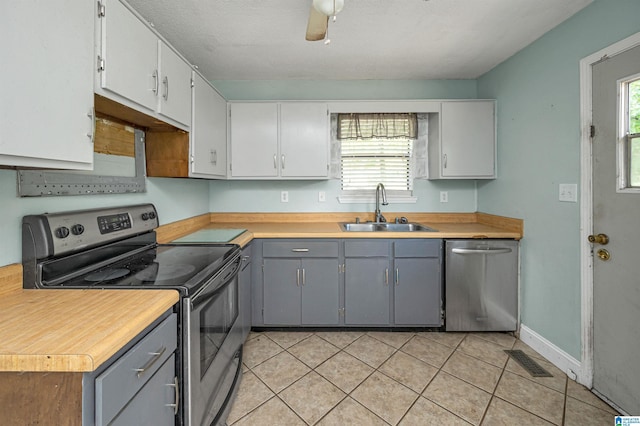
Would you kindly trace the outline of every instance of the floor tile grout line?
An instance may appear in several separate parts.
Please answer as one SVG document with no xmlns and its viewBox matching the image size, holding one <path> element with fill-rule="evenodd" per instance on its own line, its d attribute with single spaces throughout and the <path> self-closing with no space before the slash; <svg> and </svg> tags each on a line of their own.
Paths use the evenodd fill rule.
<svg viewBox="0 0 640 426">
<path fill-rule="evenodd" d="M 565 425 L 566 413 L 567 404 L 568 384 L 568 377 L 569 376 L 565 377 L 565 387 L 563 405 L 562 417 L 561 421 L 561 425 Z"/>
</svg>

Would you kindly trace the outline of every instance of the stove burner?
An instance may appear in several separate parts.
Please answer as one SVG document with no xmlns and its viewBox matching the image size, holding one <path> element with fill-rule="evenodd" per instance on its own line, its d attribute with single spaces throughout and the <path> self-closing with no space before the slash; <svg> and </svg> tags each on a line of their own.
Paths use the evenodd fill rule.
<svg viewBox="0 0 640 426">
<path fill-rule="evenodd" d="M 120 278 L 126 276 L 131 272 L 127 269 L 121 268 L 117 268 L 115 269 L 107 269 L 90 273 L 84 277 L 84 280 L 90 282 L 100 282 L 107 281 Z"/>
<path fill-rule="evenodd" d="M 192 273 L 196 268 L 196 266 L 189 264 L 177 264 L 161 265 L 155 264 L 139 272 L 134 276 L 141 281 L 163 281 L 178 278 Z"/>
</svg>

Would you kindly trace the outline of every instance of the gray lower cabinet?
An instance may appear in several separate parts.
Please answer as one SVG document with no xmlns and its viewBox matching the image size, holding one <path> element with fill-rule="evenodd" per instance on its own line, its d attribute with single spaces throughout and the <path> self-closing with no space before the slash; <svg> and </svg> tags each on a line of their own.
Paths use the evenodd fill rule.
<svg viewBox="0 0 640 426">
<path fill-rule="evenodd" d="M 394 325 L 403 325 L 438 326 L 442 325 L 442 240 L 428 240 L 397 240 L 393 242 L 394 248 L 393 290 L 394 296 Z"/>
<path fill-rule="evenodd" d="M 282 242 L 270 241 L 262 243 L 262 316 L 264 325 L 298 326 L 303 325 L 339 325 L 339 247 L 337 241 L 312 241 L 300 240 L 295 242 L 287 241 Z"/>
<path fill-rule="evenodd" d="M 389 326 L 391 321 L 390 312 L 391 289 L 390 284 L 390 242 L 386 240 L 349 240 L 344 242 L 345 252 L 344 270 L 345 274 L 345 325 L 354 326 L 358 325 L 369 326 Z"/>
<path fill-rule="evenodd" d="M 438 239 L 357 239 L 337 240 L 254 240 L 253 317 L 253 326 L 314 326 L 389 327 L 397 326 L 438 327 L 442 325 L 443 266 L 442 240 Z"/>
<path fill-rule="evenodd" d="M 99 425 L 132 425 L 136 424 L 175 425 L 179 393 L 176 372 L 175 352 L 177 347 L 177 314 L 170 314 L 141 338 L 135 345 L 116 357 L 106 368 L 95 373 L 95 387 L 87 389 L 86 401 L 95 401 L 95 404 L 86 405 L 83 409 L 83 423 Z M 87 376 L 87 383 L 91 382 L 91 378 Z M 95 395 L 92 399 L 90 394 L 95 391 Z"/>
<path fill-rule="evenodd" d="M 242 258 L 241 268 L 238 275 L 239 295 L 239 314 L 242 332 L 242 341 L 245 341 L 251 329 L 252 321 L 252 300 L 251 296 L 252 290 L 252 246 L 250 245 L 244 247 L 241 254 Z"/>
</svg>

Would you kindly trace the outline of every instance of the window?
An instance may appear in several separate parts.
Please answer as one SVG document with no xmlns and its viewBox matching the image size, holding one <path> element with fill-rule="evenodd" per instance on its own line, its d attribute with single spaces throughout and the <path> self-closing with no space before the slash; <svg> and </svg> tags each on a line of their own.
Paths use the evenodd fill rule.
<svg viewBox="0 0 640 426">
<path fill-rule="evenodd" d="M 631 188 L 636 189 L 640 189 L 640 76 L 636 75 L 621 82 L 621 86 L 622 96 L 620 96 L 622 104 L 620 118 L 621 116 L 620 134 L 619 136 L 624 143 L 620 145 L 623 151 L 621 156 L 624 160 L 624 164 L 621 165 L 620 182 L 620 189 Z"/>
<path fill-rule="evenodd" d="M 340 166 L 341 186 L 344 195 L 369 195 L 373 193 L 378 183 L 383 183 L 388 195 L 410 196 L 413 188 L 413 176 L 411 164 L 413 143 L 417 136 L 417 114 L 405 114 L 338 114 L 337 127 L 337 138 L 340 142 Z"/>
</svg>

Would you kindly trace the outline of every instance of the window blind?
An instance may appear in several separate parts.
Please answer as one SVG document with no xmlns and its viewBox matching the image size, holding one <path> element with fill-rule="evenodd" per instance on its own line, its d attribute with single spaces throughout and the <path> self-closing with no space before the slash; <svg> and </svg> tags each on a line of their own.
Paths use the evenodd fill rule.
<svg viewBox="0 0 640 426">
<path fill-rule="evenodd" d="M 400 194 L 405 194 L 413 189 L 412 169 L 410 165 L 414 139 L 417 132 L 417 122 L 415 114 L 339 114 L 338 119 L 338 137 L 341 141 L 341 179 L 343 191 L 374 191 L 378 183 L 383 183 L 388 192 Z"/>
</svg>

